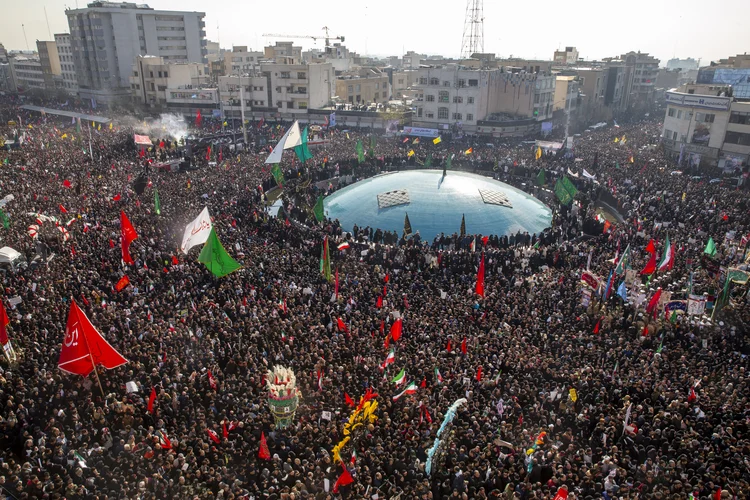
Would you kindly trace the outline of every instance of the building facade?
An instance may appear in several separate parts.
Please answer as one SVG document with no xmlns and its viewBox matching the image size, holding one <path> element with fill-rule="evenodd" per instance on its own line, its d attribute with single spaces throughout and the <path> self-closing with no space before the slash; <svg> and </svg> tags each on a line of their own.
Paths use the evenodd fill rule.
<svg viewBox="0 0 750 500">
<path fill-rule="evenodd" d="M 639 109 L 647 110 L 652 108 L 654 104 L 656 81 L 658 74 L 660 60 L 645 53 L 637 52 L 630 52 L 619 57 L 624 66 L 624 87 L 625 107 Z"/>
<path fill-rule="evenodd" d="M 129 80 L 135 58 L 140 55 L 151 55 L 164 58 L 167 63 L 204 63 L 206 54 L 205 13 L 155 10 L 145 5 L 126 2 L 120 3 L 99 1 L 88 4 L 87 8 L 67 10 L 72 52 L 77 75 L 79 93 L 82 98 L 108 103 L 130 94 Z"/>
<path fill-rule="evenodd" d="M 264 55 L 266 60 L 276 61 L 276 63 L 291 64 L 298 65 L 302 63 L 302 48 L 299 46 L 294 46 L 293 42 L 281 41 L 272 46 L 268 46 L 264 48 Z"/>
<path fill-rule="evenodd" d="M 36 43 L 43 74 L 45 88 L 48 90 L 63 89 L 63 83 L 60 60 L 58 53 L 58 49 L 55 41 L 37 41 Z"/>
<path fill-rule="evenodd" d="M 555 64 L 560 65 L 574 65 L 578 63 L 579 55 L 578 50 L 574 47 L 569 46 L 562 50 L 555 51 L 553 59 Z"/>
<path fill-rule="evenodd" d="M 206 65 L 202 63 L 169 63 L 161 57 L 151 56 L 138 56 L 135 63 L 132 67 L 132 74 L 129 79 L 133 103 L 139 106 L 164 109 L 167 105 L 167 89 L 188 88 L 193 86 L 197 88 L 208 83 L 209 77 L 206 71 Z"/>
<path fill-rule="evenodd" d="M 264 52 L 248 50 L 248 46 L 233 46 L 232 51 L 224 53 L 224 70 L 226 75 L 237 75 L 246 74 L 258 69 L 261 61 L 265 60 L 265 56 Z"/>
<path fill-rule="evenodd" d="M 735 56 L 712 63 L 710 66 L 700 68 L 696 80 L 696 84 L 732 86 L 732 96 L 739 99 L 750 99 L 750 55 L 744 54 Z"/>
<path fill-rule="evenodd" d="M 336 95 L 340 101 L 355 104 L 383 103 L 388 101 L 390 97 L 389 84 L 389 80 L 386 74 L 375 68 L 362 68 L 361 70 L 339 75 L 336 80 Z"/>
<path fill-rule="evenodd" d="M 44 90 L 45 86 L 44 74 L 40 60 L 38 56 L 22 56 L 18 56 L 9 58 L 12 80 L 12 89 L 20 93 L 35 89 Z"/>
<path fill-rule="evenodd" d="M 686 168 L 700 166 L 719 166 L 729 169 L 747 167 L 750 154 L 750 103 L 740 101 L 726 95 L 728 88 L 718 92 L 714 86 L 700 85 L 684 85 L 675 91 L 666 93 L 666 110 L 662 132 L 662 142 L 667 150 L 676 158 L 681 159 L 681 166 Z"/>
<path fill-rule="evenodd" d="M 78 90 L 78 84 L 74 59 L 71 45 L 70 34 L 65 33 L 63 34 L 55 34 L 54 36 L 60 62 L 61 74 L 63 82 L 63 87 L 65 91 L 75 96 Z"/>
</svg>

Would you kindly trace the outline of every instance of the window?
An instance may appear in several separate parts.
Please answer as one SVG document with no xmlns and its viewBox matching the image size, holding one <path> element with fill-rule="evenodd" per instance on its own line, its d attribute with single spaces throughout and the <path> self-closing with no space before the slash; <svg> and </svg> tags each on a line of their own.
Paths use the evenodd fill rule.
<svg viewBox="0 0 750 500">
<path fill-rule="evenodd" d="M 726 132 L 725 141 L 726 143 L 735 144 L 745 146 L 750 146 L 750 133 L 744 133 L 729 131 Z"/>
<path fill-rule="evenodd" d="M 292 101 L 288 101 L 286 104 L 288 109 L 293 109 L 294 107 L 294 102 Z"/>
<path fill-rule="evenodd" d="M 356 102 L 360 102 L 361 100 L 361 95 L 357 94 L 359 95 L 356 95 Z"/>
<path fill-rule="evenodd" d="M 678 110 L 677 113 L 677 119 L 682 119 L 683 112 L 682 110 Z"/>
<path fill-rule="evenodd" d="M 468 97 L 467 99 L 467 103 L 470 104 L 474 104 L 474 97 Z"/>
<path fill-rule="evenodd" d="M 448 103 L 449 101 L 449 92 L 447 91 L 439 91 L 438 101 L 441 102 Z"/>
<path fill-rule="evenodd" d="M 379 82 L 376 82 L 375 85 L 375 89 L 379 89 Z"/>
<path fill-rule="evenodd" d="M 417 114 L 420 119 L 423 115 L 423 108 L 419 107 L 417 110 Z"/>
<path fill-rule="evenodd" d="M 453 99 L 453 103 L 463 103 L 463 98 L 460 96 L 454 96 Z"/>
<path fill-rule="evenodd" d="M 434 117 L 434 113 L 430 112 L 429 112 L 427 113 L 426 114 L 426 118 L 433 119 Z"/>
<path fill-rule="evenodd" d="M 307 109 L 307 102 L 302 102 L 302 101 L 298 103 L 298 108 L 301 109 Z"/>
<path fill-rule="evenodd" d="M 454 121 L 455 120 L 461 120 L 462 118 L 462 114 L 460 113 L 453 113 L 452 117 Z"/>
<path fill-rule="evenodd" d="M 306 79 L 306 73 L 304 72 L 298 72 L 297 75 L 297 79 Z"/>
<path fill-rule="evenodd" d="M 734 111 L 730 113 L 729 123 L 748 125 L 750 125 L 750 112 L 734 112 Z"/>
<path fill-rule="evenodd" d="M 441 107 L 439 108 L 438 109 L 438 119 L 448 119 L 449 114 L 448 109 L 447 107 Z"/>
<path fill-rule="evenodd" d="M 287 79 L 291 78 L 290 77 L 290 72 L 281 72 L 280 74 L 280 78 Z"/>
<path fill-rule="evenodd" d="M 439 85 L 439 80 L 440 79 L 432 77 L 434 78 L 430 78 L 430 85 Z"/>
<path fill-rule="evenodd" d="M 398 84 L 402 84 L 404 83 L 404 79 L 403 78 L 399 78 L 398 80 Z"/>
<path fill-rule="evenodd" d="M 297 89 L 297 93 L 303 94 L 307 93 L 307 88 L 305 87 L 298 87 Z"/>
<path fill-rule="evenodd" d="M 458 82 L 458 87 L 461 88 L 465 87 L 466 85 L 466 80 L 464 79 L 459 79 Z"/>
<path fill-rule="evenodd" d="M 164 78 L 168 78 L 169 76 L 167 71 L 164 71 L 163 76 Z"/>
<path fill-rule="evenodd" d="M 359 92 L 361 91 L 361 84 L 356 84 L 355 87 L 356 91 Z"/>
<path fill-rule="evenodd" d="M 473 121 L 474 117 L 473 119 L 473 114 L 469 113 L 466 116 L 466 120 L 469 121 Z"/>
<path fill-rule="evenodd" d="M 476 79 L 469 79 L 468 82 L 469 87 L 478 87 L 478 80 Z"/>
<path fill-rule="evenodd" d="M 348 93 L 353 93 L 354 89 L 353 91 L 353 85 L 349 85 L 347 88 Z"/>
<path fill-rule="evenodd" d="M 451 85 L 450 81 L 443 81 L 443 86 L 446 87 L 451 87 Z"/>
<path fill-rule="evenodd" d="M 715 118 L 715 114 L 708 113 L 696 112 L 696 122 L 707 123 L 713 123 Z"/>
<path fill-rule="evenodd" d="M 421 77 L 419 79 L 419 84 L 424 85 L 428 84 L 427 83 L 427 78 Z"/>
<path fill-rule="evenodd" d="M 379 98 L 379 92 L 376 92 L 374 95 L 374 100 L 378 100 Z"/>
<path fill-rule="evenodd" d="M 434 102 L 435 100 L 435 96 L 433 95 L 429 95 L 428 93 L 425 98 L 427 102 Z"/>
<path fill-rule="evenodd" d="M 671 106 L 668 110 L 668 116 L 671 117 L 675 117 L 676 113 L 676 112 L 675 108 L 671 108 Z"/>
</svg>

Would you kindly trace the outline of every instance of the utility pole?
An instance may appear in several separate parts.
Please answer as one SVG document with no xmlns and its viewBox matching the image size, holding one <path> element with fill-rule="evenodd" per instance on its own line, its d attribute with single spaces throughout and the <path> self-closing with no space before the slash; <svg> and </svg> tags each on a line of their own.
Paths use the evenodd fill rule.
<svg viewBox="0 0 750 500">
<path fill-rule="evenodd" d="M 246 128 L 245 121 L 245 112 L 244 91 L 243 86 L 241 80 L 241 78 L 238 74 L 238 82 L 240 87 L 241 113 L 243 139 L 246 147 L 248 141 Z"/>
</svg>

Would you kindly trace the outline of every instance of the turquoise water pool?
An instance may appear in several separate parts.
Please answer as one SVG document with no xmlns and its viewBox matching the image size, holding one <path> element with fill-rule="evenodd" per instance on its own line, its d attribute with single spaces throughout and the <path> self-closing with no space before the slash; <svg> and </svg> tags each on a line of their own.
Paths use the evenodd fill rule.
<svg viewBox="0 0 750 500">
<path fill-rule="evenodd" d="M 403 233 L 404 215 L 408 213 L 413 232 L 419 231 L 422 238 L 431 240 L 440 233 L 451 234 L 459 232 L 462 215 L 465 215 L 467 233 L 509 235 L 518 232 L 539 233 L 551 225 L 551 210 L 534 197 L 504 183 L 480 175 L 451 171 L 443 179 L 442 170 L 419 170 L 384 174 L 355 183 L 324 199 L 324 207 L 328 218 L 338 219 L 346 231 L 351 231 L 355 224 L 360 227 L 368 226 Z M 404 190 L 408 192 L 409 204 L 379 209 L 377 195 L 395 190 Z M 480 194 L 480 189 L 503 193 L 514 208 L 486 204 Z"/>
</svg>

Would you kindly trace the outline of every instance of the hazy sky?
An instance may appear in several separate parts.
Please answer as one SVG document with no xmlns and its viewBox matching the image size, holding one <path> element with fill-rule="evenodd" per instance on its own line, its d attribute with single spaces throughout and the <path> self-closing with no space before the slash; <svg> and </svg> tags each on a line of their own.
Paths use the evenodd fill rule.
<svg viewBox="0 0 750 500">
<path fill-rule="evenodd" d="M 709 4 L 692 0 L 637 0 L 610 2 L 587 0 L 567 2 L 541 0 L 533 3 L 488 0 L 484 2 L 484 50 L 503 56 L 551 59 L 556 48 L 568 45 L 576 46 L 582 57 L 588 60 L 618 55 L 631 50 L 649 52 L 662 60 L 662 65 L 672 56 L 702 58 L 701 64 L 750 50 L 750 33 L 747 28 L 750 17 L 750 0 L 717 0 Z M 219 0 L 139 0 L 156 9 L 202 11 L 206 13 L 207 37 L 228 49 L 232 44 L 247 45 L 256 50 L 276 39 L 262 37 L 266 33 L 301 35 L 322 35 L 322 26 L 328 26 L 332 34 L 345 36 L 347 48 L 361 54 L 384 55 L 399 55 L 408 49 L 427 54 L 458 55 L 460 51 L 466 0 L 413 1 L 393 0 L 325 0 L 241 1 Z M 24 23 L 29 47 L 35 50 L 35 41 L 51 39 L 49 33 L 69 32 L 64 8 L 76 8 L 75 0 L 6 0 L 0 22 L 0 41 L 8 49 L 27 49 L 22 27 Z M 323 41 L 295 40 L 306 49 L 314 46 L 323 47 Z M 45 6 L 49 22 L 49 31 L 44 15 Z M 80 0 L 78 5 L 84 8 L 86 1 Z"/>
</svg>

